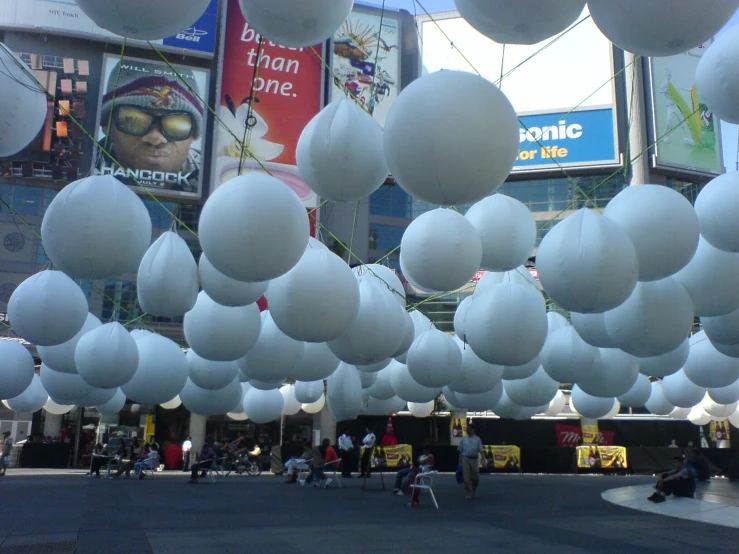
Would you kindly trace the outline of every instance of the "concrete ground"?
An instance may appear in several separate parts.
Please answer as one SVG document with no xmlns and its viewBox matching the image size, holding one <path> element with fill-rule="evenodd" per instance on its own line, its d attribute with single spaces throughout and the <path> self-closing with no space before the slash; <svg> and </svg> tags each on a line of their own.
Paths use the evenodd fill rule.
<svg viewBox="0 0 739 554">
<path fill-rule="evenodd" d="M 11 470 L 0 481 L 0 554 L 68 553 L 124 554 L 293 553 L 360 552 L 504 552 L 529 553 L 624 552 L 657 553 L 737 552 L 739 537 L 737 529 L 641 511 L 606 501 L 600 495 L 613 488 L 645 486 L 654 480 L 643 477 L 482 475 L 478 498 L 468 501 L 453 475 L 439 475 L 436 486 L 440 508 L 437 512 L 424 495 L 418 508 L 409 509 L 406 499 L 392 495 L 392 475 L 386 476 L 386 490 L 382 491 L 378 475 L 369 480 L 365 491 L 359 478 L 344 480 L 344 488 L 319 489 L 283 484 L 283 478 L 265 474 L 259 477 L 233 475 L 214 483 L 187 484 L 188 475 L 178 472 L 166 472 L 141 480 L 103 480 L 86 478 L 82 471 Z"/>
</svg>

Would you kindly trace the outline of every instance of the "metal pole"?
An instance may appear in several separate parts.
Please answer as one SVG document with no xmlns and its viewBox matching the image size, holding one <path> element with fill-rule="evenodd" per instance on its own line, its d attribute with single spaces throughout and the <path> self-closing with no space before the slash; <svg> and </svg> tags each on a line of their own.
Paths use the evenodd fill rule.
<svg viewBox="0 0 739 554">
<path fill-rule="evenodd" d="M 76 427 L 75 434 L 75 440 L 73 450 L 73 455 L 72 466 L 73 468 L 77 467 L 77 463 L 79 454 L 79 448 L 83 417 L 84 411 L 84 407 L 78 407 Z"/>
<path fill-rule="evenodd" d="M 645 151 L 649 147 L 646 125 L 647 121 L 643 65 L 644 59 L 632 53 L 625 52 L 626 69 L 625 73 L 629 127 L 629 149 L 628 154 L 631 166 L 630 185 L 637 185 L 650 183 L 650 153 Z"/>
</svg>

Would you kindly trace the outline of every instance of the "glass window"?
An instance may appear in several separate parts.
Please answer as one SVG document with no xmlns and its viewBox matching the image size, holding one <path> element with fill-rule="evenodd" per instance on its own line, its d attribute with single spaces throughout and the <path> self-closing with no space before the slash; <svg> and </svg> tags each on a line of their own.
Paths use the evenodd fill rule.
<svg viewBox="0 0 739 554">
<path fill-rule="evenodd" d="M 396 185 L 390 185 L 384 184 L 370 196 L 370 213 L 373 215 L 396 217 L 406 219 L 410 218 L 410 197 L 403 189 Z"/>
</svg>

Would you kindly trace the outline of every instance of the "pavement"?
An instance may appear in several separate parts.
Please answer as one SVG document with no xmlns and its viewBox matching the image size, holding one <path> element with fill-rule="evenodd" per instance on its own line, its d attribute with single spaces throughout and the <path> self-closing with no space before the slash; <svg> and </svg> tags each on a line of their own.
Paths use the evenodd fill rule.
<svg viewBox="0 0 739 554">
<path fill-rule="evenodd" d="M 736 552 L 739 534 L 736 528 L 673 517 L 615 504 L 601 496 L 609 490 L 650 486 L 652 477 L 529 475 L 482 475 L 477 498 L 468 501 L 453 475 L 438 475 L 436 485 L 439 510 L 435 509 L 426 495 L 422 497 L 420 507 L 409 508 L 407 499 L 392 495 L 392 474 L 386 475 L 384 492 L 378 474 L 368 481 L 365 491 L 359 478 L 344 480 L 344 488 L 320 489 L 283 484 L 284 478 L 267 474 L 257 477 L 232 475 L 212 483 L 187 484 L 188 475 L 181 472 L 163 472 L 142 480 L 108 480 L 87 478 L 82 471 L 11 469 L 0 481 L 0 554 L 43 554 L 65 553 L 124 554 L 294 553 L 471 552 L 483 551 L 527 553 L 651 552 Z"/>
</svg>

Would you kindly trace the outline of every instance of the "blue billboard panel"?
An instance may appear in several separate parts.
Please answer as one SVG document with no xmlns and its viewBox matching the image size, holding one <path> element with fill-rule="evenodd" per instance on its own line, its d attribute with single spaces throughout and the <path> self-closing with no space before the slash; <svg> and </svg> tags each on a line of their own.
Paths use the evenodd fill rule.
<svg viewBox="0 0 739 554">
<path fill-rule="evenodd" d="M 171 47 L 187 49 L 211 54 L 215 53 L 218 15 L 218 0 L 211 0 L 210 4 L 200 19 L 189 28 L 172 37 L 163 39 L 163 45 Z"/>
<path fill-rule="evenodd" d="M 514 170 L 546 169 L 559 167 L 602 165 L 618 163 L 618 156 L 613 107 L 581 111 L 552 113 L 519 116 L 520 128 L 519 134 L 520 146 L 519 155 L 514 166 Z"/>
</svg>

